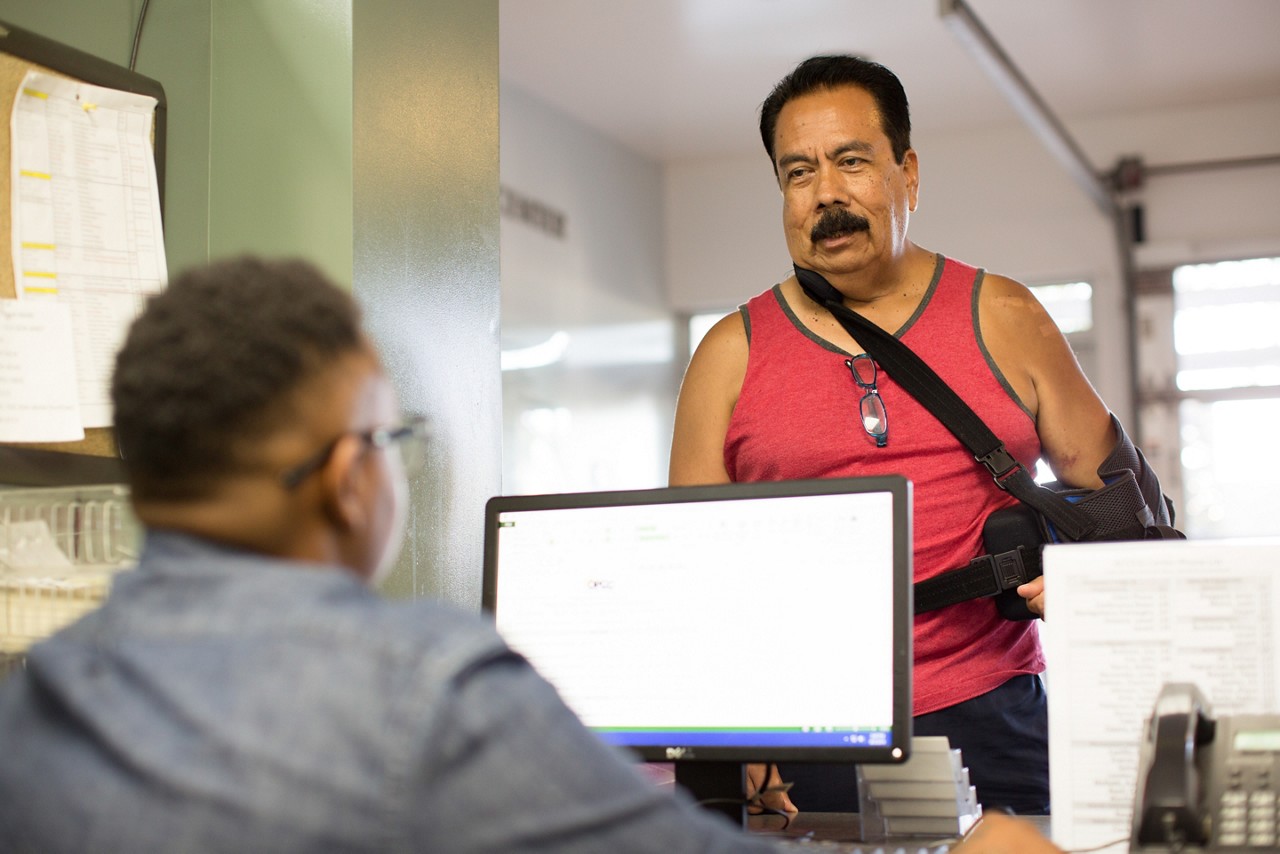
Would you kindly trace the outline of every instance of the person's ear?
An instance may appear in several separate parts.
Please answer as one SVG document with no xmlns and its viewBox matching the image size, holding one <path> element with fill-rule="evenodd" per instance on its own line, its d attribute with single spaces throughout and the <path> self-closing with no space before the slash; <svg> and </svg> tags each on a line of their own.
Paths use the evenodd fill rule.
<svg viewBox="0 0 1280 854">
<path fill-rule="evenodd" d="M 345 532 L 366 526 L 369 505 L 367 501 L 368 479 L 366 468 L 362 463 L 366 448 L 358 436 L 347 435 L 340 438 L 320 474 L 322 484 L 324 509 L 326 515 L 338 529 Z"/>
<path fill-rule="evenodd" d="M 919 170 L 918 157 L 914 149 L 908 149 L 904 155 L 903 167 L 906 180 L 908 199 L 908 208 L 912 213 L 917 209 L 919 198 Z"/>
</svg>

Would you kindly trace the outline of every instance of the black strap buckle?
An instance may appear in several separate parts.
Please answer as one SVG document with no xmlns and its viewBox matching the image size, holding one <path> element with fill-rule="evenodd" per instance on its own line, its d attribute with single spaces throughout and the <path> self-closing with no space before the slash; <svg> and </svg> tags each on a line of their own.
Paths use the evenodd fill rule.
<svg viewBox="0 0 1280 854">
<path fill-rule="evenodd" d="M 1022 555 L 1022 550 L 1019 548 L 1014 550 L 990 555 L 991 567 L 996 585 L 1001 592 L 1021 586 L 1029 581 Z"/>
<path fill-rule="evenodd" d="M 965 567 L 945 572 L 913 585 L 915 613 L 919 614 L 978 598 L 994 596 L 1030 581 L 1039 566 L 1038 550 L 1026 551 L 1021 547 L 1005 552 L 983 555 L 972 560 Z"/>
<path fill-rule="evenodd" d="M 991 473 L 996 484 L 1003 490 L 1007 490 L 1005 483 L 1007 477 L 1022 468 L 1022 464 L 1010 454 L 1004 445 L 1000 444 L 993 450 L 981 455 L 976 455 L 975 459 L 980 463 Z"/>
</svg>

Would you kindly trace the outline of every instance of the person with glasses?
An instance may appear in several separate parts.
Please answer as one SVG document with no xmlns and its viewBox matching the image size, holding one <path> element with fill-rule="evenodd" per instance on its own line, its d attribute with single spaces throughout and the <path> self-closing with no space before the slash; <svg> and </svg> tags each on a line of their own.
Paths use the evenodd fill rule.
<svg viewBox="0 0 1280 854">
<path fill-rule="evenodd" d="M 807 59 L 779 82 L 761 106 L 760 134 L 781 193 L 782 228 L 795 272 L 714 325 L 699 345 L 685 374 L 677 407 L 668 479 L 672 485 L 890 474 L 904 475 L 914 483 L 914 573 L 917 582 L 957 568 L 984 553 L 981 528 L 992 512 L 1016 504 L 950 433 L 871 359 L 832 314 L 811 295 L 811 274 L 833 287 L 845 306 L 895 335 L 929 364 L 977 413 L 1029 471 L 1043 455 L 1061 482 L 1078 487 L 1100 487 L 1096 471 L 1117 440 L 1108 409 L 1085 378 L 1061 332 L 1025 286 L 916 245 L 908 236 L 908 223 L 920 200 L 921 160 L 911 145 L 908 100 L 896 75 L 876 62 L 835 54 Z M 1005 620 L 987 598 L 919 614 L 914 631 L 915 733 L 946 736 L 961 750 L 983 805 L 1039 814 L 1048 811 L 1047 699 L 1041 677 L 1044 664 L 1036 623 Z M 796 767 L 782 771 L 794 784 L 784 808 L 856 810 L 852 769 Z M 769 639 L 780 660 L 805 654 L 803 637 Z M 1017 588 L 1035 613 L 1044 614 L 1043 579 Z M 743 617 L 758 655 L 767 606 Z M 852 679 L 858 650 L 850 649 Z"/>
<path fill-rule="evenodd" d="M 306 263 L 240 258 L 189 271 L 148 302 L 118 354 L 112 384 L 115 432 L 137 517 L 147 529 L 137 568 L 119 574 L 101 608 L 31 649 L 25 667 L 0 684 L 0 852 L 77 852 L 764 852 L 775 848 L 648 781 L 575 718 L 548 683 L 503 643 L 489 620 L 428 601 L 390 602 L 373 590 L 395 559 L 404 531 L 408 477 L 427 437 L 423 419 L 403 416 L 352 299 Z"/>
</svg>

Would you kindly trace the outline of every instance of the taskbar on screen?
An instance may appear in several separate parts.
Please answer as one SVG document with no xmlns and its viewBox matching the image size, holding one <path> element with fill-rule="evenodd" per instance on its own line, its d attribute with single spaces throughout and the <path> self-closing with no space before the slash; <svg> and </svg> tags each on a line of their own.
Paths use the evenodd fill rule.
<svg viewBox="0 0 1280 854">
<path fill-rule="evenodd" d="M 773 729 L 643 728 L 630 729 L 616 728 L 595 728 L 597 735 L 609 743 L 631 747 L 659 747 L 669 745 L 689 744 L 707 747 L 729 747 L 749 745 L 755 747 L 887 747 L 892 745 L 892 733 L 888 727 L 860 728 L 813 727 L 807 728 Z"/>
</svg>

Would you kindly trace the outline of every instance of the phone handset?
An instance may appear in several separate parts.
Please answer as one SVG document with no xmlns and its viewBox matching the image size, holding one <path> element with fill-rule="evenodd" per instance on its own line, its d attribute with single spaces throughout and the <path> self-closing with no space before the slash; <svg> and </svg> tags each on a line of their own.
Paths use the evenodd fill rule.
<svg viewBox="0 0 1280 854">
<path fill-rule="evenodd" d="M 1133 847 L 1150 846 L 1204 845 L 1209 839 L 1210 820 L 1203 776 L 1211 767 L 1205 757 L 1206 747 L 1214 741 L 1215 729 L 1208 703 L 1198 688 L 1191 683 L 1171 683 L 1164 686 L 1146 725 L 1133 818 Z"/>
</svg>

